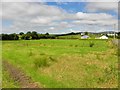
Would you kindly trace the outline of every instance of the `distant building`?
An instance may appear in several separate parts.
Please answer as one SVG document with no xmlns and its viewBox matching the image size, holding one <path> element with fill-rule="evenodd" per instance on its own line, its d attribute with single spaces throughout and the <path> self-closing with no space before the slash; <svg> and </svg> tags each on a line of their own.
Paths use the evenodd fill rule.
<svg viewBox="0 0 120 90">
<path fill-rule="evenodd" d="M 99 38 L 100 39 L 108 39 L 108 37 L 104 35 Z"/>
<path fill-rule="evenodd" d="M 81 36 L 81 39 L 88 39 L 90 37 L 88 35 L 85 35 Z"/>
<path fill-rule="evenodd" d="M 118 36 L 118 34 L 117 34 L 106 34 L 109 36 L 115 36 L 113 35 Z"/>
<path fill-rule="evenodd" d="M 85 33 L 81 33 L 82 37 L 84 34 Z"/>
</svg>

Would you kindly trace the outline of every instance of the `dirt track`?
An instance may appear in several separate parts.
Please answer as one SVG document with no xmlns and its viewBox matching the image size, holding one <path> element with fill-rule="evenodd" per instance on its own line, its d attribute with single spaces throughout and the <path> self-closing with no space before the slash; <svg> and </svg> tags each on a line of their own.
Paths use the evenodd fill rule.
<svg viewBox="0 0 120 90">
<path fill-rule="evenodd" d="M 39 85 L 31 80 L 30 77 L 26 76 L 19 68 L 17 68 L 11 64 L 6 61 L 2 61 L 3 68 L 7 71 L 9 72 L 7 73 L 9 73 L 11 78 L 13 78 L 13 80 L 17 81 L 19 84 L 21 89 L 22 88 L 40 88 Z"/>
</svg>

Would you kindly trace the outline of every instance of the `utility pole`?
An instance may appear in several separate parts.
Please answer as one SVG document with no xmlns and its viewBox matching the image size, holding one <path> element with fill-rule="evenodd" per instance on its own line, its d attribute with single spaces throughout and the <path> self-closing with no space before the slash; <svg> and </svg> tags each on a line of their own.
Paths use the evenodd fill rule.
<svg viewBox="0 0 120 90">
<path fill-rule="evenodd" d="M 117 25 L 114 24 L 113 28 L 114 26 L 113 30 L 114 28 L 114 40 L 116 35 L 115 30 L 115 26 Z"/>
</svg>

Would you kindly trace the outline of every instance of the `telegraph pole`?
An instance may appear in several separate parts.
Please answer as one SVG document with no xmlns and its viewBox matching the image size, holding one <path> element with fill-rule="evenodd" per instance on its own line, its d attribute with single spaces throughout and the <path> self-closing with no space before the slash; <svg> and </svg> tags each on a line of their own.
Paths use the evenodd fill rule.
<svg viewBox="0 0 120 90">
<path fill-rule="evenodd" d="M 114 40 L 115 38 L 115 33 L 116 35 L 115 31 L 115 27 L 116 25 L 114 23 L 114 29 L 113 27 L 114 31 Z"/>
</svg>

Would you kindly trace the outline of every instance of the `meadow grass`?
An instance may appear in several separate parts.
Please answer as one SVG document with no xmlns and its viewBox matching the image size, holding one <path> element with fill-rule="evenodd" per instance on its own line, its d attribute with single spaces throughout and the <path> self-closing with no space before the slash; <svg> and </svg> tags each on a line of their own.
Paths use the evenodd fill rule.
<svg viewBox="0 0 120 90">
<path fill-rule="evenodd" d="M 2 72 L 2 78 L 3 76 L 2 81 L 2 88 L 20 88 L 19 84 L 16 82 L 10 77 L 8 72 L 4 70 Z"/>
<path fill-rule="evenodd" d="M 53 88 L 77 88 L 81 87 L 88 88 L 92 88 L 97 87 L 95 88 L 104 87 L 110 88 L 117 87 L 118 79 L 117 69 L 118 61 L 116 52 L 115 47 L 111 46 L 110 44 L 111 44 L 109 40 L 66 40 L 58 39 L 52 40 L 46 39 L 48 40 L 30 40 L 26 41 L 22 40 L 16 41 L 3 41 L 2 45 L 3 45 L 2 53 L 3 59 L 3 60 L 7 60 L 13 64 L 17 67 L 19 67 L 29 76 L 31 76 L 32 80 L 39 83 L 44 87 Z M 92 46 L 91 48 L 91 41 L 93 45 Z"/>
</svg>

